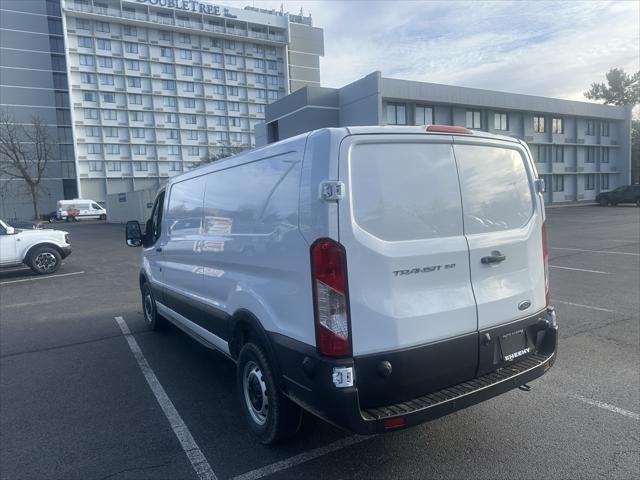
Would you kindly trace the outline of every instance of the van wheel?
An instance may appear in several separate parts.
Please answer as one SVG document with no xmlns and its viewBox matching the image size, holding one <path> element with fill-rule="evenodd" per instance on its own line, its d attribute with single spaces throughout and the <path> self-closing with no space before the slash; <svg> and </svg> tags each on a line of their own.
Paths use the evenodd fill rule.
<svg viewBox="0 0 640 480">
<path fill-rule="evenodd" d="M 29 258 L 28 264 L 33 271 L 38 274 L 48 274 L 53 273 L 58 270 L 61 262 L 61 257 L 58 251 L 52 247 L 44 246 L 35 249 L 31 254 Z"/>
<path fill-rule="evenodd" d="M 104 220 L 102 221 L 106 220 L 106 216 L 105 214 L 101 214 L 99 217 L 99 220 Z"/>
<path fill-rule="evenodd" d="M 609 199 L 605 197 L 602 197 L 599 202 L 599 205 L 602 206 L 607 206 L 611 203 L 609 203 Z"/>
<path fill-rule="evenodd" d="M 302 409 L 287 398 L 279 391 L 270 365 L 266 355 L 261 347 L 253 343 L 246 343 L 239 354 L 237 365 L 237 387 L 243 412 L 250 429 L 260 442 L 266 445 L 280 442 L 294 435 L 300 427 L 302 416 Z"/>
<path fill-rule="evenodd" d="M 158 330 L 162 328 L 162 321 L 157 312 L 156 303 L 151 289 L 148 283 L 144 283 L 142 287 L 142 304 L 145 323 L 148 329 L 152 331 Z"/>
</svg>

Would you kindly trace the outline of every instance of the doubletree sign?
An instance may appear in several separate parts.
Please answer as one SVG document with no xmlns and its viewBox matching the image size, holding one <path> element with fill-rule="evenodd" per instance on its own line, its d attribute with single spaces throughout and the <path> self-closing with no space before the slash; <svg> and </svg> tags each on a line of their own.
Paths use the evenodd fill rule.
<svg viewBox="0 0 640 480">
<path fill-rule="evenodd" d="M 201 3 L 195 0 L 136 0 L 137 3 L 141 3 L 187 11 L 198 13 L 218 16 L 229 13 L 227 8 L 222 8 L 216 5 L 206 4 Z"/>
</svg>

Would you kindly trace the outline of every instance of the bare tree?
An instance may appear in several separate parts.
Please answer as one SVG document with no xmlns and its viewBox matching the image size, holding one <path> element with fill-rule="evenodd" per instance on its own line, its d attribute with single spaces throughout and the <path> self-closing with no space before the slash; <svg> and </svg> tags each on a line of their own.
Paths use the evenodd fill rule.
<svg viewBox="0 0 640 480">
<path fill-rule="evenodd" d="M 224 146 L 222 147 L 218 147 L 210 148 L 207 158 L 202 160 L 201 164 L 211 163 L 222 159 L 228 157 L 238 154 L 248 149 L 248 147 L 234 146 Z"/>
<path fill-rule="evenodd" d="M 53 146 L 49 137 L 47 127 L 39 116 L 31 117 L 31 124 L 18 124 L 7 111 L 0 111 L 0 176 L 10 179 L 23 180 L 31 196 L 35 218 L 39 219 L 38 202 L 38 195 L 42 187 L 41 183 L 43 179 L 46 167 L 51 155 Z"/>
</svg>

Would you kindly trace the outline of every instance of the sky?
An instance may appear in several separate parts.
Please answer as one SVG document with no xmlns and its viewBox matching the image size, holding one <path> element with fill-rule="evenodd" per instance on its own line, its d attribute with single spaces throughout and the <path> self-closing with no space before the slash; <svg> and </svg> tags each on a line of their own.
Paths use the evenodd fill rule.
<svg viewBox="0 0 640 480">
<path fill-rule="evenodd" d="M 377 70 L 388 77 L 585 101 L 583 93 L 594 82 L 605 81 L 605 73 L 612 67 L 622 67 L 629 73 L 640 70 L 640 0 L 596 1 L 451 1 L 304 1 L 256 0 L 234 1 L 226 0 L 218 3 L 238 7 L 248 5 L 279 10 L 282 3 L 290 13 L 311 13 L 314 25 L 324 29 L 325 55 L 321 60 L 321 85 L 328 87 L 340 87 Z"/>
</svg>

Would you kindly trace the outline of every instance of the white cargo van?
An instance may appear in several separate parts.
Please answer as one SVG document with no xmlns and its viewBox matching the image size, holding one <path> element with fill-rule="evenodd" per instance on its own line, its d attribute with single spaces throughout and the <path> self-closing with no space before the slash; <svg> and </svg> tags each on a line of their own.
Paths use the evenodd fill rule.
<svg viewBox="0 0 640 480">
<path fill-rule="evenodd" d="M 455 411 L 523 385 L 545 373 L 555 361 L 557 330 L 555 314 L 549 302 L 543 182 L 539 179 L 527 146 L 519 140 L 461 128 L 435 125 L 427 127 L 355 127 L 318 130 L 211 164 L 171 179 L 158 196 L 144 234 L 138 222 L 127 223 L 127 244 L 145 247 L 139 279 L 145 320 L 152 330 L 167 319 L 209 347 L 217 349 L 237 363 L 237 389 L 248 425 L 262 443 L 274 443 L 298 430 L 302 409 L 360 434 L 379 433 L 411 426 Z"/>
<path fill-rule="evenodd" d="M 80 219 L 95 219 L 106 220 L 106 209 L 93 200 L 85 199 L 74 199 L 72 200 L 61 200 L 57 202 L 57 207 L 56 216 L 58 220 L 67 220 L 65 221 Z"/>
</svg>

